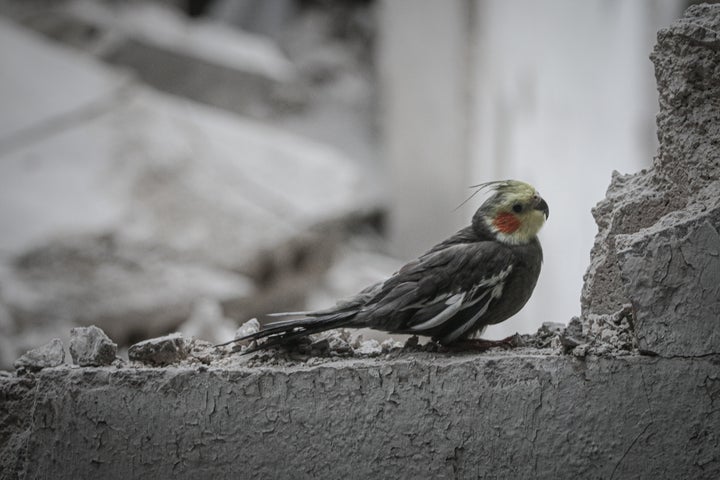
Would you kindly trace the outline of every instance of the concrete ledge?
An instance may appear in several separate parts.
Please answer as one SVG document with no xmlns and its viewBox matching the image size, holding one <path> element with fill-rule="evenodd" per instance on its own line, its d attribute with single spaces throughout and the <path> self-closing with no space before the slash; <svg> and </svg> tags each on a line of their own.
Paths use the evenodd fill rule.
<svg viewBox="0 0 720 480">
<path fill-rule="evenodd" d="M 51 368 L 30 377 L 0 377 L 0 393 L 17 417 L 20 406 L 28 413 L 23 421 L 10 426 L 8 410 L 3 409 L 2 461 L 7 467 L 15 457 L 18 469 L 2 469 L 2 478 L 341 478 L 697 478 L 720 477 L 720 355 L 703 358 L 667 358 L 636 356 L 575 358 L 570 356 L 493 354 L 456 356 L 403 352 L 397 358 L 333 361 L 313 367 L 233 368 Z"/>
</svg>

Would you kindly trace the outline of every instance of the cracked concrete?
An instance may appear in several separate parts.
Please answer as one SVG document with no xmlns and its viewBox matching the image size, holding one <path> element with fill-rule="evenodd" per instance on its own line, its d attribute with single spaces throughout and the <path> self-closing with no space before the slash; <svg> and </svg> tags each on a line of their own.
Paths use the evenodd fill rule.
<svg viewBox="0 0 720 480">
<path fill-rule="evenodd" d="M 583 319 L 612 316 L 631 303 L 634 313 L 634 324 L 638 347 L 643 352 L 666 356 L 696 356 L 720 353 L 719 315 L 720 307 L 720 233 L 720 74 L 720 7 L 716 5 L 700 5 L 689 8 L 682 19 L 658 33 L 658 42 L 652 54 L 658 85 L 660 111 L 657 118 L 660 147 L 652 169 L 629 175 L 614 175 L 606 197 L 593 211 L 599 230 L 586 276 L 581 304 Z"/>
<path fill-rule="evenodd" d="M 169 478 L 245 477 L 262 478 L 348 477 L 417 478 L 469 477 L 518 478 L 716 478 L 719 474 L 718 359 L 668 359 L 638 356 L 578 359 L 570 356 L 527 354 L 444 355 L 424 352 L 406 352 L 393 360 L 377 359 L 335 361 L 313 367 L 265 368 L 48 368 L 31 377 L 12 377 L 2 382 L 3 401 L 19 401 L 10 410 L 27 412 L 24 430 L 4 440 L 11 445 L 21 445 L 21 465 L 14 478 Z M 4 449 L 4 466 L 18 460 Z M 638 371 L 642 371 L 644 388 L 638 388 Z"/>
</svg>

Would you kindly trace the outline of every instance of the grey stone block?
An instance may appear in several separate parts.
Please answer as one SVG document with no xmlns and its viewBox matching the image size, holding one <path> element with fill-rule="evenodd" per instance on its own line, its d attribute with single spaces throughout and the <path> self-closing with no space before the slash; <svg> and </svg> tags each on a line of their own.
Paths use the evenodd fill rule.
<svg viewBox="0 0 720 480">
<path fill-rule="evenodd" d="M 14 365 L 16 369 L 32 371 L 38 371 L 44 368 L 55 367 L 60 365 L 64 362 L 65 356 L 64 347 L 61 341 L 57 338 L 52 340 L 48 343 L 40 347 L 30 350 L 15 361 Z"/>
<path fill-rule="evenodd" d="M 698 5 L 688 9 L 683 18 L 658 33 L 658 42 L 652 54 L 658 86 L 660 109 L 657 119 L 660 148 L 652 169 L 631 175 L 615 174 L 606 198 L 593 211 L 599 230 L 586 276 L 581 303 L 583 320 L 616 315 L 627 304 L 633 304 L 638 348 L 661 355 L 702 355 L 720 352 L 718 283 L 720 275 L 717 253 L 718 249 L 720 182 L 720 30 L 720 5 Z"/>
<path fill-rule="evenodd" d="M 258 368 L 56 369 L 40 372 L 30 387 L 19 392 L 18 379 L 0 378 L 0 393 L 13 389 L 19 397 L 11 408 L 29 407 L 27 421 L 10 432 L 0 454 L 0 458 L 20 463 L 20 478 L 411 478 L 674 478 L 715 479 L 720 475 L 720 386 L 717 357 L 700 359 L 639 357 L 575 357 L 531 354 L 463 356 L 412 353 L 393 360 L 371 359 L 329 362 L 315 367 Z M 17 451 L 17 437 L 24 438 L 23 458 L 17 460 L 9 452 Z M 3 469 L 3 478 L 13 478 L 11 470 Z"/>
<path fill-rule="evenodd" d="M 618 254 L 621 273 L 629 297 L 634 307 L 636 336 L 640 350 L 666 356 L 697 356 L 720 352 L 720 233 L 720 190 L 718 199 L 712 207 L 681 219 L 667 219 L 645 232 L 618 239 L 618 244 L 624 247 Z"/>
<path fill-rule="evenodd" d="M 166 336 L 150 339 L 137 343 L 131 346 L 128 351 L 128 356 L 130 360 L 155 366 L 160 366 L 169 365 L 185 359 L 188 354 L 188 350 L 185 339 L 178 333 L 174 333 Z"/>
<path fill-rule="evenodd" d="M 74 364 L 81 366 L 100 366 L 109 365 L 115 360 L 117 353 L 117 345 L 108 338 L 106 334 L 99 328 L 95 326 L 73 328 L 70 332 L 71 336 L 69 350 Z"/>
</svg>

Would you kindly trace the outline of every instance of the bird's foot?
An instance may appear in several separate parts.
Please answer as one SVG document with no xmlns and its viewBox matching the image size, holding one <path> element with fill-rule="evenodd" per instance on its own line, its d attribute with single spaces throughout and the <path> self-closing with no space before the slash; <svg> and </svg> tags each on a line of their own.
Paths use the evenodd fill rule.
<svg viewBox="0 0 720 480">
<path fill-rule="evenodd" d="M 467 339 L 456 342 L 446 348 L 453 350 L 465 351 L 468 350 L 483 352 L 495 347 L 499 347 L 505 349 L 512 349 L 522 346 L 520 334 L 515 334 L 500 340 L 472 339 Z"/>
</svg>

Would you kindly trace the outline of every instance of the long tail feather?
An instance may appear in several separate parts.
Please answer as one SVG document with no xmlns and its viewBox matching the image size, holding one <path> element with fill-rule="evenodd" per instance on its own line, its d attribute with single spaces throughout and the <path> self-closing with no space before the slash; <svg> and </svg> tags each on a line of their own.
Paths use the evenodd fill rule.
<svg viewBox="0 0 720 480">
<path fill-rule="evenodd" d="M 275 317 L 296 316 L 307 315 L 312 312 L 304 311 L 298 311 L 294 312 L 284 312 L 272 313 L 266 315 L 269 317 Z"/>
<path fill-rule="evenodd" d="M 318 318 L 312 317 L 307 317 L 296 319 L 275 322 L 265 325 L 263 329 L 257 332 L 217 345 L 217 347 L 229 345 L 237 342 L 259 340 L 267 338 L 268 340 L 242 353 L 245 354 L 286 343 L 311 334 L 335 328 L 339 328 L 345 326 L 349 326 L 352 322 L 355 313 L 343 313 Z"/>
<path fill-rule="evenodd" d="M 289 343 L 312 334 L 328 330 L 334 328 L 339 328 L 343 326 L 338 324 L 333 326 L 321 325 L 300 331 L 286 333 L 281 335 L 269 336 L 267 340 L 262 343 L 255 346 L 244 351 L 243 355 Z"/>
</svg>

